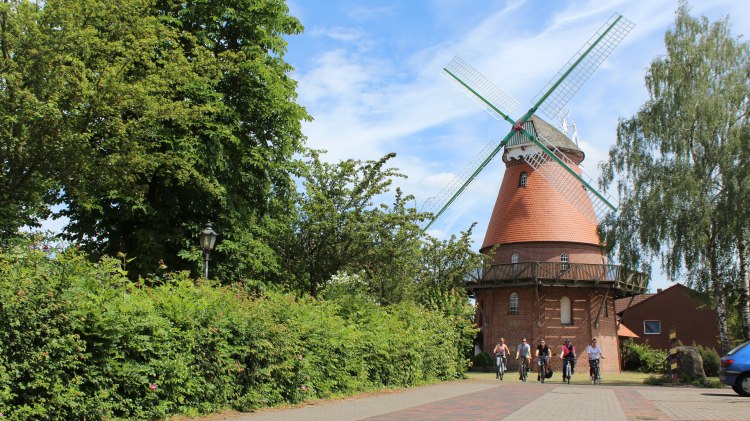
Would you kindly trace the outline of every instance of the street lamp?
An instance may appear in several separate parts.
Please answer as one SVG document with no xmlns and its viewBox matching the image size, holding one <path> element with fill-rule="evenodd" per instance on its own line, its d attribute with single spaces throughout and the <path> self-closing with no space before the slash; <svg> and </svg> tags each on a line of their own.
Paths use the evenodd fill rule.
<svg viewBox="0 0 750 421">
<path fill-rule="evenodd" d="M 209 256 L 210 252 L 214 249 L 215 244 L 218 234 L 212 229 L 212 225 L 209 221 L 201 232 L 199 238 L 200 236 L 200 245 L 204 252 L 204 277 L 208 280 L 208 268 Z"/>
</svg>

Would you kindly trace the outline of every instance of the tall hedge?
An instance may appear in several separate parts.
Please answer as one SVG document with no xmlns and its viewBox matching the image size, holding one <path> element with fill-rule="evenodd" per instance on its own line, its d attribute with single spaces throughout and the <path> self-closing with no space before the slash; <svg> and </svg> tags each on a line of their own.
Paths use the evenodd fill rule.
<svg viewBox="0 0 750 421">
<path fill-rule="evenodd" d="M 95 264 L 74 250 L 56 254 L 21 244 L 3 249 L 0 255 L 0 412 L 8 419 L 153 419 L 179 413 L 195 415 L 230 407 L 241 410 L 390 386 L 408 386 L 431 380 L 456 378 L 467 368 L 462 349 L 470 345 L 470 338 L 456 326 L 470 324 L 407 302 L 386 308 L 365 302 L 356 304 L 300 298 L 279 293 L 249 294 L 241 285 L 227 286 L 196 281 L 182 273 L 166 275 L 161 286 L 149 287 L 148 282 L 130 283 L 119 261 L 108 257 Z"/>
</svg>

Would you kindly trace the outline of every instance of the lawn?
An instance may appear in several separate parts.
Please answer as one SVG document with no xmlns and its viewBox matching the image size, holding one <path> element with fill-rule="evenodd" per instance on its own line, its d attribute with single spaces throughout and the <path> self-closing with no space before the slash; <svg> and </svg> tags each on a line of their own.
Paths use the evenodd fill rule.
<svg viewBox="0 0 750 421">
<path fill-rule="evenodd" d="M 628 372 L 623 372 L 616 374 L 604 374 L 602 377 L 602 385 L 644 385 L 644 380 L 652 374 L 647 373 Z M 480 373 L 470 372 L 466 374 L 469 379 L 477 381 L 497 381 L 494 373 Z M 589 384 L 588 372 L 582 374 L 580 373 L 573 375 L 571 380 L 571 384 Z M 518 373 L 513 372 L 506 374 L 503 382 L 520 382 L 518 379 Z M 561 383 L 562 379 L 559 372 L 555 372 L 551 378 L 545 381 L 555 383 Z M 529 373 L 528 381 L 532 381 L 536 382 L 536 374 Z M 711 383 L 718 383 L 718 378 L 707 378 Z"/>
</svg>

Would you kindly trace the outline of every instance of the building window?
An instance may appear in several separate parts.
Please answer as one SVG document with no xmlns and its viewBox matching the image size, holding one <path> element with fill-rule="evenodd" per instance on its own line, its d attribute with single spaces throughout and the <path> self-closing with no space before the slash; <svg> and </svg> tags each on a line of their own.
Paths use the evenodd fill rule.
<svg viewBox="0 0 750 421">
<path fill-rule="evenodd" d="M 518 269 L 520 260 L 520 258 L 519 254 L 513 254 L 511 257 L 511 262 L 513 265 L 513 269 Z"/>
<path fill-rule="evenodd" d="M 656 320 L 648 320 L 644 321 L 644 334 L 656 335 L 661 334 L 661 326 L 660 321 Z"/>
<path fill-rule="evenodd" d="M 567 254 L 561 254 L 561 270 L 568 270 L 570 267 L 569 259 L 569 255 Z"/>
<path fill-rule="evenodd" d="M 527 172 L 523 172 L 520 174 L 519 183 L 519 187 L 521 188 L 525 188 L 527 184 L 527 180 L 528 176 Z"/>
<path fill-rule="evenodd" d="M 560 299 L 560 315 L 561 325 L 572 325 L 572 311 L 571 300 L 565 296 Z"/>
<path fill-rule="evenodd" d="M 518 314 L 519 308 L 519 297 L 517 293 L 513 293 L 510 295 L 509 306 L 509 314 Z"/>
</svg>

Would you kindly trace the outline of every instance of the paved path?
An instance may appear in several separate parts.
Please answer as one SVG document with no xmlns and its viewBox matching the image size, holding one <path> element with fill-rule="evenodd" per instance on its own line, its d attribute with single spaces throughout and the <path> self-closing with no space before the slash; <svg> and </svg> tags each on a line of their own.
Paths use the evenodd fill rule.
<svg viewBox="0 0 750 421">
<path fill-rule="evenodd" d="M 558 421 L 573 420 L 577 421 L 590 420 L 602 421 L 617 420 L 750 420 L 750 398 L 739 397 L 730 389 L 702 389 L 683 387 L 566 385 L 556 382 L 541 384 L 534 382 L 522 384 L 517 381 L 500 382 L 481 380 L 467 380 L 409 389 L 403 391 L 328 401 L 287 409 L 266 409 L 252 414 L 227 414 L 210 416 L 207 420 L 253 421 L 268 420 L 286 421 L 315 420 L 333 421 L 344 420 L 392 421 L 397 420 L 497 420 L 501 419 L 530 421 L 544 419 Z"/>
</svg>

